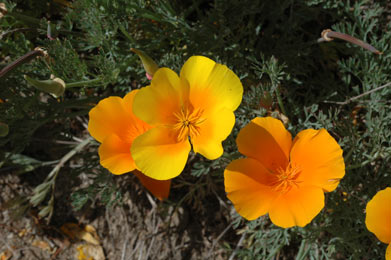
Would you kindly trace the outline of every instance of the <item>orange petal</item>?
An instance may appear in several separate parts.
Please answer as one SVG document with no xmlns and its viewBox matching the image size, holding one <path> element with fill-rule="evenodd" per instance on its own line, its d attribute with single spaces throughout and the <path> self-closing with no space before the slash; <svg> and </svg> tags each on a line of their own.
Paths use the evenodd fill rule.
<svg viewBox="0 0 391 260">
<path fill-rule="evenodd" d="M 179 111 L 182 103 L 181 96 L 182 94 L 180 89 L 181 85 L 178 75 L 173 71 L 167 68 L 161 68 L 155 73 L 150 86 L 145 87 L 139 90 L 134 99 L 133 108 L 134 114 L 142 120 L 151 125 L 166 124 L 172 124 L 174 119 L 174 112 Z"/>
<path fill-rule="evenodd" d="M 135 169 L 136 167 L 130 152 L 130 145 L 124 142 L 117 136 L 113 134 L 105 138 L 99 148 L 99 153 L 100 161 L 101 165 L 107 169 L 114 174 L 118 175 L 119 174 L 123 174 L 131 171 Z"/>
<path fill-rule="evenodd" d="M 297 180 L 308 185 L 314 185 L 324 189 L 327 192 L 333 191 L 338 185 L 340 179 L 345 175 L 345 168 L 343 156 L 342 157 L 343 151 L 333 137 L 324 129 L 316 130 L 312 129 L 308 129 L 300 132 L 294 140 L 290 156 L 292 164 L 298 166 L 301 170 L 301 174 Z"/>
<path fill-rule="evenodd" d="M 160 127 L 153 128 L 137 138 L 134 141 L 131 148 L 131 152 L 137 166 L 140 171 L 149 177 L 159 180 L 166 180 L 174 178 L 181 173 L 185 166 L 187 161 L 188 155 L 191 149 L 190 143 L 187 139 L 182 142 L 178 142 L 176 133 L 171 129 L 162 126 Z"/>
<path fill-rule="evenodd" d="M 391 260 L 391 242 L 387 247 L 385 257 L 386 260 Z"/>
<path fill-rule="evenodd" d="M 89 113 L 90 121 L 89 119 L 88 129 L 91 135 L 101 143 L 108 136 L 115 134 L 123 141 L 131 144 L 134 138 L 141 134 L 150 128 L 147 124 L 142 121 L 135 116 L 132 111 L 132 104 L 134 96 L 138 90 L 134 90 L 129 93 L 123 99 L 119 97 L 111 97 L 101 100 Z"/>
<path fill-rule="evenodd" d="M 188 82 L 190 89 L 189 97 L 192 104 L 196 107 L 206 109 L 210 107 L 221 108 L 225 107 L 233 112 L 238 107 L 242 100 L 243 88 L 239 78 L 235 75 L 236 74 L 224 65 L 216 63 L 212 60 L 206 57 L 200 56 L 193 56 L 187 60 L 181 70 L 180 77 L 184 79 Z"/>
<path fill-rule="evenodd" d="M 128 125 L 131 125 L 131 117 L 128 111 L 124 106 L 122 98 L 118 97 L 110 97 L 100 101 L 89 113 L 89 119 L 88 129 L 91 135 L 97 140 L 101 143 L 108 135 L 115 134 L 123 140 L 127 140 L 127 132 L 126 130 Z"/>
<path fill-rule="evenodd" d="M 253 159 L 249 158 L 233 160 L 224 171 L 224 179 L 225 189 L 228 198 L 232 201 L 237 212 L 243 217 L 249 220 L 253 220 L 267 213 L 273 202 L 278 194 L 267 185 L 273 177 L 260 163 Z"/>
<path fill-rule="evenodd" d="M 136 170 L 134 173 L 146 189 L 150 191 L 154 196 L 160 200 L 167 199 L 169 195 L 170 187 L 171 183 L 171 179 L 169 180 L 156 180 L 149 177 Z"/>
<path fill-rule="evenodd" d="M 235 123 L 235 117 L 234 113 L 230 110 L 223 108 L 223 109 L 214 111 L 206 115 L 205 116 L 205 121 L 199 125 L 199 135 L 191 138 L 191 143 L 192 143 L 194 152 L 202 154 L 205 157 L 211 160 L 216 159 L 221 156 L 223 152 L 222 141 L 226 139 L 231 132 L 233 127 Z"/>
<path fill-rule="evenodd" d="M 127 110 L 128 110 L 131 117 L 132 124 L 128 126 L 128 140 L 132 143 L 134 139 L 140 135 L 144 133 L 152 127 L 137 117 L 136 116 L 133 112 L 133 106 L 134 98 L 136 94 L 139 90 L 132 90 L 131 92 L 126 95 L 123 99 L 124 105 Z"/>
<path fill-rule="evenodd" d="M 272 171 L 274 171 L 281 167 L 281 168 L 285 169 L 289 161 L 289 151 L 290 151 L 292 142 L 291 135 L 285 128 L 281 121 L 270 117 L 262 118 L 258 117 L 254 119 L 240 131 L 236 140 L 239 152 L 247 156 L 255 159 L 262 163 L 267 168 Z"/>
<path fill-rule="evenodd" d="M 269 211 L 269 216 L 272 222 L 276 225 L 281 227 L 286 228 L 294 226 L 298 226 L 303 227 L 312 221 L 312 220 L 321 210 L 324 206 L 324 194 L 321 188 L 310 186 L 297 188 L 293 187 L 292 189 L 275 200 Z"/>
<path fill-rule="evenodd" d="M 391 243 L 391 188 L 387 186 L 387 188 L 378 192 L 368 203 L 366 207 L 366 217 L 365 222 L 368 230 L 374 233 L 378 239 L 384 243 Z"/>
</svg>

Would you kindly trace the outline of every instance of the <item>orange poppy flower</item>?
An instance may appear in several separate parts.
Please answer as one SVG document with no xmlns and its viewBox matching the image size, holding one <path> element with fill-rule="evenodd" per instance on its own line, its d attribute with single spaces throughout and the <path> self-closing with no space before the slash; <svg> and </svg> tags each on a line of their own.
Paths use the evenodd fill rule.
<svg viewBox="0 0 391 260">
<path fill-rule="evenodd" d="M 106 168 L 112 173 L 117 175 L 126 173 L 137 169 L 130 150 L 134 139 L 151 128 L 150 126 L 135 116 L 132 110 L 134 97 L 138 90 L 133 90 L 123 98 L 117 97 L 109 97 L 100 101 L 89 113 L 90 121 L 89 119 L 88 129 L 90 133 L 95 139 L 101 143 L 98 151 L 101 165 Z M 136 171 L 134 173 L 148 190 L 159 199 L 167 198 L 169 194 L 170 184 L 170 180 L 164 181 L 160 181 L 152 179 Z"/>
<path fill-rule="evenodd" d="M 235 122 L 234 110 L 238 107 L 242 99 L 243 87 L 238 77 L 224 65 L 218 64 L 208 58 L 201 56 L 194 56 L 188 59 L 181 70 L 179 78 L 175 72 L 167 68 L 160 68 L 155 72 L 150 85 L 139 90 L 134 99 L 133 110 L 135 115 L 154 127 L 135 139 L 131 148 L 131 152 L 137 166 L 144 174 L 152 178 L 160 180 L 170 179 L 180 174 L 184 168 L 192 145 L 194 152 L 198 153 L 211 160 L 215 159 L 221 156 L 223 152 L 222 142 L 230 134 Z"/>
<path fill-rule="evenodd" d="M 324 192 L 329 192 L 334 190 L 345 173 L 345 167 L 341 148 L 325 129 L 316 130 L 310 129 L 301 131 L 292 142 L 291 135 L 280 121 L 271 117 L 259 118 L 254 119 L 240 131 L 236 140 L 239 152 L 243 153 L 247 158 L 235 160 L 228 165 L 224 173 L 226 195 L 232 202 L 240 215 L 249 220 L 253 220 L 268 213 L 271 220 L 274 224 L 284 228 L 295 226 L 305 226 L 317 215 L 324 206 Z"/>
<path fill-rule="evenodd" d="M 366 216 L 365 223 L 368 230 L 375 234 L 378 239 L 382 242 L 388 244 L 386 251 L 386 260 L 391 260 L 391 188 L 388 187 L 383 190 L 379 191 L 368 203 L 366 207 Z"/>
</svg>

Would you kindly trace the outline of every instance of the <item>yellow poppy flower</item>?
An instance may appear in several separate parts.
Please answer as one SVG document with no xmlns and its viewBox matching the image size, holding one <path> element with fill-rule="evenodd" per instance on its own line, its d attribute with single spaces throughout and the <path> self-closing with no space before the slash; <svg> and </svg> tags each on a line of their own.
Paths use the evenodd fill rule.
<svg viewBox="0 0 391 260">
<path fill-rule="evenodd" d="M 90 121 L 89 119 L 88 129 L 90 133 L 95 139 L 101 143 L 99 150 L 100 163 L 112 173 L 117 175 L 126 173 L 137 169 L 130 151 L 134 139 L 151 128 L 150 126 L 135 116 L 132 110 L 134 97 L 138 90 L 133 90 L 123 98 L 117 97 L 109 97 L 100 101 L 89 113 Z M 144 186 L 154 195 L 160 199 L 167 198 L 169 193 L 170 185 L 170 180 L 164 181 L 160 181 L 154 180 L 146 176 L 139 172 L 133 172 Z"/>
<path fill-rule="evenodd" d="M 383 190 L 379 191 L 368 203 L 366 207 L 366 216 L 365 223 L 368 230 L 375 234 L 378 239 L 382 242 L 388 244 L 386 251 L 386 260 L 391 260 L 391 188 L 388 187 Z"/>
<path fill-rule="evenodd" d="M 240 215 L 249 220 L 253 220 L 268 213 L 271 220 L 274 224 L 284 228 L 295 226 L 305 226 L 317 215 L 324 206 L 324 192 L 329 192 L 334 190 L 345 173 L 345 167 L 341 148 L 325 129 L 316 130 L 310 129 L 301 131 L 292 142 L 291 135 L 280 121 L 271 117 L 259 118 L 254 119 L 240 131 L 236 140 L 239 152 L 243 154 L 248 158 L 235 160 L 228 165 L 224 173 L 226 195 L 232 202 Z"/>
<path fill-rule="evenodd" d="M 136 116 L 154 127 L 135 139 L 131 148 L 131 152 L 137 166 L 144 174 L 152 178 L 160 180 L 170 179 L 180 174 L 184 168 L 192 145 L 194 152 L 198 153 L 211 160 L 215 159 L 221 156 L 223 152 L 222 142 L 230 134 L 235 122 L 234 110 L 238 107 L 242 99 L 243 87 L 238 77 L 224 65 L 218 64 L 208 58 L 201 56 L 193 56 L 187 60 L 182 69 L 179 76 L 173 71 L 167 68 L 161 68 L 155 72 L 150 85 L 139 90 L 134 99 L 133 110 Z"/>
</svg>

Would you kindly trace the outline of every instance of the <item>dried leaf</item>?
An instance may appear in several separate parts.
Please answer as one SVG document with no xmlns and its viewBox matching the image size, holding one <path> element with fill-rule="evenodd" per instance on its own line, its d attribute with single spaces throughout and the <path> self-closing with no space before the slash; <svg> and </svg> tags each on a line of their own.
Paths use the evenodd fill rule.
<svg viewBox="0 0 391 260">
<path fill-rule="evenodd" d="M 77 247 L 77 259 L 80 260 L 104 260 L 105 258 L 103 249 L 101 246 L 88 244 L 89 243 L 85 243 L 78 246 Z"/>
<path fill-rule="evenodd" d="M 78 225 L 74 223 L 66 223 L 60 228 L 67 236 L 73 240 L 83 240 L 91 244 L 95 245 L 99 245 L 100 243 L 99 238 L 95 229 L 95 228 L 90 225 L 88 225 L 83 229 Z"/>
<path fill-rule="evenodd" d="M 41 249 L 46 250 L 50 252 L 52 250 L 50 246 L 47 242 L 40 240 L 34 240 L 32 243 L 32 245 Z"/>
<path fill-rule="evenodd" d="M 6 250 L 0 254 L 0 260 L 7 260 L 11 258 L 12 254 L 12 252 L 8 250 Z"/>
</svg>

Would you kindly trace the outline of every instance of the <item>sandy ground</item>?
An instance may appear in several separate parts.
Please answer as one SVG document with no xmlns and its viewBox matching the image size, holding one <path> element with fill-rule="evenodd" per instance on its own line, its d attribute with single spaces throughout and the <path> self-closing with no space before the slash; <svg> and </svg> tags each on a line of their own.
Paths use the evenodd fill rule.
<svg viewBox="0 0 391 260">
<path fill-rule="evenodd" d="M 22 197 L 32 193 L 32 187 L 23 182 L 23 177 L 2 173 L 0 177 L 0 201 L 1 205 L 0 224 L 0 260 L 17 259 L 76 259 L 80 260 L 125 259 L 228 259 L 230 255 L 223 247 L 223 242 L 231 241 L 234 248 L 237 236 L 225 216 L 229 215 L 230 208 L 218 201 L 215 196 L 211 196 L 205 206 L 215 210 L 208 212 L 219 212 L 208 216 L 205 212 L 194 210 L 194 205 L 183 203 L 180 208 L 174 203 L 163 203 L 156 200 L 139 185 L 124 193 L 122 204 L 109 208 L 92 204 L 78 212 L 73 212 L 69 207 L 69 202 L 61 201 L 61 197 L 56 199 L 55 208 L 52 220 L 48 225 L 45 220 L 37 219 L 37 210 L 26 206 L 26 210 L 20 217 L 15 216 L 22 207 L 12 207 L 10 201 L 18 195 Z M 134 181 L 133 175 L 120 180 L 121 182 Z"/>
</svg>

